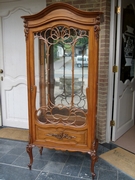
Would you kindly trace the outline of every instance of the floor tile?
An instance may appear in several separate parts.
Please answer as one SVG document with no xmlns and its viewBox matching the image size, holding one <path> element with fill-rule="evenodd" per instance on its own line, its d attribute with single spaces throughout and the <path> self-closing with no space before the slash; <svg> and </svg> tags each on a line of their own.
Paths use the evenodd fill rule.
<svg viewBox="0 0 135 180">
<path fill-rule="evenodd" d="M 90 171 L 91 159 L 89 154 L 85 153 L 77 152 L 61 151 L 57 151 L 53 149 L 44 148 L 41 156 L 38 147 L 33 147 L 32 151 L 33 153 L 33 159 L 32 170 L 29 170 L 28 165 L 30 161 L 29 155 L 26 151 L 27 142 L 10 140 L 6 139 L 0 139 L 0 180 L 92 180 L 92 175 Z M 99 157 L 96 163 L 94 168 L 96 176 L 95 175 L 95 180 L 135 180 L 131 177 L 130 177 L 117 169 Z M 97 154 L 99 155 L 112 149 L 116 147 L 114 144 L 110 143 L 99 144 Z"/>
<path fill-rule="evenodd" d="M 99 156 L 104 153 L 110 150 L 111 149 L 109 149 L 105 146 L 99 144 L 97 154 Z"/>
<path fill-rule="evenodd" d="M 100 158 L 97 159 L 99 160 L 95 163 L 95 167 L 99 169 L 107 170 L 116 171 L 116 168 L 112 166 L 107 162 Z"/>
<path fill-rule="evenodd" d="M 63 169 L 61 174 L 64 174 L 70 176 L 78 176 L 79 172 L 80 172 L 81 166 L 69 164 L 66 164 Z"/>
<path fill-rule="evenodd" d="M 0 146 L 2 144 L 3 145 L 5 143 L 6 139 L 0 139 Z"/>
<path fill-rule="evenodd" d="M 19 144 L 23 142 L 12 140 L 8 140 L 6 139 L 4 143 L 4 145 L 9 145 L 13 147 L 14 147 L 18 144 Z"/>
<path fill-rule="evenodd" d="M 36 179 L 37 180 L 46 180 L 46 178 L 48 174 L 48 172 L 41 172 Z"/>
<path fill-rule="evenodd" d="M 67 176 L 56 174 L 51 173 L 43 175 L 42 174 L 38 176 L 39 177 L 35 180 L 82 180 L 84 179 L 75 177 Z"/>
<path fill-rule="evenodd" d="M 51 161 L 61 162 L 65 163 L 63 162 L 66 162 L 69 156 L 65 154 L 60 153 L 56 153 L 52 156 Z"/>
<path fill-rule="evenodd" d="M 34 158 L 36 159 L 43 160 L 47 160 L 47 161 L 51 159 L 54 153 L 49 153 L 43 152 L 41 156 L 39 152 Z"/>
<path fill-rule="evenodd" d="M 13 165 L 17 165 L 18 166 L 27 168 L 28 166 L 26 165 L 28 165 L 30 160 L 28 159 L 30 158 L 19 156 L 21 157 L 18 157 L 16 161 L 13 162 Z M 35 159 L 33 160 L 32 169 L 35 169 L 40 170 L 44 169 L 44 168 L 47 163 L 47 161 L 39 160 Z"/>
<path fill-rule="evenodd" d="M 67 163 L 71 164 L 75 164 L 82 165 L 84 158 L 84 157 L 72 155 L 70 155 L 68 159 Z"/>
<path fill-rule="evenodd" d="M 25 148 L 24 147 L 20 148 L 22 147 L 14 147 L 16 148 L 12 148 L 8 153 L 9 154 L 17 155 L 21 155 L 25 150 Z"/>
<path fill-rule="evenodd" d="M 65 164 L 65 163 L 50 161 L 44 166 L 46 167 L 42 170 L 46 172 L 59 173 L 61 172 Z"/>
<path fill-rule="evenodd" d="M 0 164 L 0 179 L 3 180 L 35 180 L 39 173 L 39 171 L 30 171 L 30 170 L 17 167 L 6 165 Z"/>
<path fill-rule="evenodd" d="M 6 154 L 4 153 L 0 153 L 0 158 Z"/>
<path fill-rule="evenodd" d="M 135 179 L 127 175 L 120 171 L 118 171 L 118 179 L 121 180 L 133 180 Z"/>
<path fill-rule="evenodd" d="M 0 157 L 0 162 L 3 163 L 11 164 L 19 157 L 16 155 L 5 154 L 1 159 Z"/>
<path fill-rule="evenodd" d="M 54 152 L 64 154 L 69 155 L 71 155 L 69 154 L 73 152 L 68 151 L 64 151 L 58 150 Z"/>
<path fill-rule="evenodd" d="M 38 160 L 34 159 L 33 163 L 32 168 L 33 169 L 43 170 L 45 167 L 45 166 L 48 162 L 49 161 Z"/>
<path fill-rule="evenodd" d="M 92 174 L 90 170 L 90 167 L 82 167 L 81 172 L 80 170 L 79 177 L 82 178 L 87 178 L 91 180 L 92 178 Z M 97 179 L 97 175 L 98 171 L 97 172 L 95 168 L 95 173 L 96 175 L 94 179 L 95 180 Z"/>
<path fill-rule="evenodd" d="M 55 149 L 43 148 L 43 152 L 46 153 L 53 153 L 57 152 Z"/>
<path fill-rule="evenodd" d="M 78 152 L 74 151 L 76 152 L 69 152 L 69 155 L 78 156 L 79 156 L 83 157 L 87 154 L 89 153 L 84 153 L 80 152 L 76 151 Z"/>
<path fill-rule="evenodd" d="M 112 171 L 111 171 L 100 169 L 99 171 L 99 175 L 98 179 L 101 180 L 117 180 L 117 170 L 116 172 Z M 121 180 L 120 178 L 119 180 Z"/>
<path fill-rule="evenodd" d="M 83 162 L 83 166 L 85 166 L 90 167 L 91 163 L 91 158 L 89 154 L 85 154 Z"/>
<path fill-rule="evenodd" d="M 24 157 L 20 156 L 11 164 L 18 166 L 27 168 L 29 166 L 27 166 L 29 163 L 30 162 L 29 157 Z"/>
<path fill-rule="evenodd" d="M 20 141 L 15 145 L 18 147 L 22 147 L 20 148 L 24 147 L 25 150 L 26 148 L 26 147 L 28 143 L 29 142 Z"/>
<path fill-rule="evenodd" d="M 12 150 L 13 147 L 12 146 L 3 144 L 2 147 L 0 144 L 0 153 L 7 153 Z"/>
</svg>

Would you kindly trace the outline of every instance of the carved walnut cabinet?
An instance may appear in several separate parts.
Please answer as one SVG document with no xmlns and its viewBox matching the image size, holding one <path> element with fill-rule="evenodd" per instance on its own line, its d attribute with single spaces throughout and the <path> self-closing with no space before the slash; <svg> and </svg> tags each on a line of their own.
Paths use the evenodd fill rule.
<svg viewBox="0 0 135 180">
<path fill-rule="evenodd" d="M 29 132 L 29 143 L 26 148 L 30 158 L 29 168 L 31 169 L 33 159 L 32 150 L 34 146 L 38 146 L 40 149 L 40 153 L 42 154 L 43 147 L 59 150 L 79 151 L 91 154 L 91 170 L 93 179 L 95 175 L 94 170 L 94 165 L 97 159 L 97 155 L 96 154 L 98 142 L 96 139 L 96 115 L 97 93 L 98 55 L 99 26 L 102 13 L 98 12 L 84 12 L 64 3 L 57 3 L 49 6 L 37 14 L 28 16 L 23 16 L 24 22 L 26 42 L 27 62 L 27 72 L 28 94 Z"/>
</svg>

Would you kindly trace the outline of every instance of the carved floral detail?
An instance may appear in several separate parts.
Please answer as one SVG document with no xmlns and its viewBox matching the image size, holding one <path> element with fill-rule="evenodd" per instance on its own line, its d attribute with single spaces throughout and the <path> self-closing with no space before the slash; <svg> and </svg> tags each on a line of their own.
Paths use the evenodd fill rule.
<svg viewBox="0 0 135 180">
<path fill-rule="evenodd" d="M 55 133 L 49 134 L 46 135 L 51 136 L 58 138 L 56 139 L 65 139 L 63 138 L 68 139 L 72 139 L 76 137 L 74 136 L 70 136 L 67 134 L 63 132 L 58 133 L 60 134 L 53 134 Z"/>
</svg>

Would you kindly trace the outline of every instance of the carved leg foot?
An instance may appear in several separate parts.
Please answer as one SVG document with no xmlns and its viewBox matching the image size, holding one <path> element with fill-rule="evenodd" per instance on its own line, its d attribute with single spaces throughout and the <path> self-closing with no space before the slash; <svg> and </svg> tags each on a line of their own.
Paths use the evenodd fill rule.
<svg viewBox="0 0 135 180">
<path fill-rule="evenodd" d="M 92 152 L 91 157 L 91 168 L 92 180 L 94 180 L 96 173 L 95 175 L 94 169 L 95 163 L 97 160 L 97 155 L 96 157 L 95 153 Z"/>
<path fill-rule="evenodd" d="M 97 154 L 98 140 L 95 140 L 95 141 L 92 146 L 92 151 L 90 152 L 91 158 L 91 168 L 92 180 L 94 180 L 96 173 L 95 175 L 94 169 L 95 163 L 97 160 L 98 159 Z"/>
<path fill-rule="evenodd" d="M 30 159 L 30 163 L 28 165 L 29 169 L 31 170 L 31 169 L 33 162 L 33 156 L 32 149 L 34 146 L 30 144 L 29 143 L 26 147 L 26 150 L 28 154 Z"/>
<path fill-rule="evenodd" d="M 40 155 L 42 155 L 43 147 L 40 147 L 39 151 L 40 153 Z"/>
</svg>

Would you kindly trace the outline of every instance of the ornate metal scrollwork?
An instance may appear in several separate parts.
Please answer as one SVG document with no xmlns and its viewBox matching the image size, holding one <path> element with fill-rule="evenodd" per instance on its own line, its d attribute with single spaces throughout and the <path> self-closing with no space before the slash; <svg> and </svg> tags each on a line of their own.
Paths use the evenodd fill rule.
<svg viewBox="0 0 135 180">
<path fill-rule="evenodd" d="M 76 137 L 74 136 L 70 136 L 67 134 L 63 132 L 58 133 L 60 134 L 53 134 L 55 133 L 47 134 L 47 136 L 51 136 L 56 137 L 56 138 L 61 140 L 64 139 L 72 139 Z"/>
</svg>

